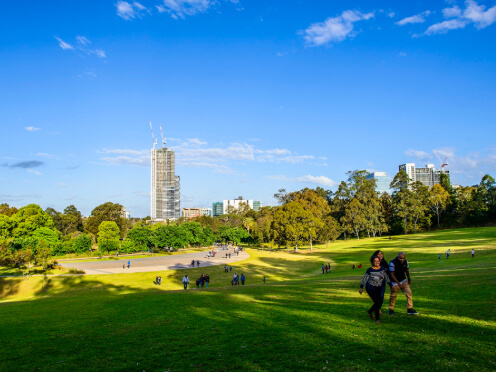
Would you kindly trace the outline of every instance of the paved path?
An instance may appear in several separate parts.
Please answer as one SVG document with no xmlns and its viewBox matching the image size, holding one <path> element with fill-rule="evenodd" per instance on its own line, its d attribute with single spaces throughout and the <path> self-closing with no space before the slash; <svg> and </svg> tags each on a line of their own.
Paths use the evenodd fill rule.
<svg viewBox="0 0 496 372">
<path fill-rule="evenodd" d="M 233 250 L 219 250 L 215 257 L 207 257 L 208 251 L 197 252 L 178 255 L 162 256 L 134 259 L 130 257 L 131 264 L 129 270 L 127 266 L 128 259 L 120 260 L 112 260 L 84 262 L 58 263 L 64 267 L 84 270 L 87 275 L 131 273 L 185 269 L 191 268 L 191 260 L 200 261 L 200 267 L 230 264 L 236 262 L 244 260 L 250 257 L 245 251 L 239 252 L 239 256 L 235 255 Z M 226 253 L 231 253 L 231 258 L 226 258 Z M 122 265 L 126 265 L 124 269 Z"/>
</svg>

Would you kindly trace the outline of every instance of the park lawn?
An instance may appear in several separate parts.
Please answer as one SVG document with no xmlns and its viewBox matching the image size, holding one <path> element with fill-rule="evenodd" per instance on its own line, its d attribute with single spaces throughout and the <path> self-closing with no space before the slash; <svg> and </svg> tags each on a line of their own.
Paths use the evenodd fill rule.
<svg viewBox="0 0 496 372">
<path fill-rule="evenodd" d="M 0 305 L 0 370 L 122 370 L 159 371 L 280 370 L 386 370 L 496 370 L 496 364 L 496 264 L 495 227 L 444 231 L 397 237 L 331 243 L 328 249 L 300 250 L 299 254 L 250 250 L 251 258 L 233 265 L 233 271 L 247 275 L 247 285 L 233 288 L 229 283 L 233 273 L 223 273 L 223 266 L 154 273 L 53 277 L 48 293 L 39 293 L 40 278 L 20 279 L 2 279 L 0 289 L 4 303 Z M 398 296 L 395 317 L 383 316 L 383 325 L 374 324 L 364 312 L 372 304 L 367 295 L 358 295 L 358 285 L 364 270 L 352 270 L 350 265 L 361 262 L 365 268 L 371 252 L 381 248 L 389 260 L 400 250 L 404 250 L 411 265 L 414 304 L 420 315 L 407 317 L 404 297 Z M 184 273 L 195 279 L 204 270 L 213 278 L 209 289 L 179 290 Z M 333 273 L 322 275 L 320 264 L 331 261 Z M 450 247 L 452 258 L 439 260 L 437 255 Z M 158 275 L 162 275 L 164 282 L 161 288 L 150 283 Z M 476 259 L 469 257 L 472 246 L 476 251 Z M 263 275 L 267 277 L 267 284 L 262 284 Z"/>
</svg>

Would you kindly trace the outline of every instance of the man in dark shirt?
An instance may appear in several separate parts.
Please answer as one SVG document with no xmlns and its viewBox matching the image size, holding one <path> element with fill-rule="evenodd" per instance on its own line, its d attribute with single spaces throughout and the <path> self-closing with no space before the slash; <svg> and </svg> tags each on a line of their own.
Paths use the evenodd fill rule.
<svg viewBox="0 0 496 372">
<path fill-rule="evenodd" d="M 411 280 L 409 270 L 409 265 L 404 253 L 400 252 L 396 258 L 389 263 L 389 271 L 391 283 L 391 291 L 389 303 L 389 315 L 394 315 L 394 308 L 397 296 L 400 289 L 405 294 L 407 301 L 407 315 L 415 315 L 419 313 L 413 309 L 412 292 L 410 288 Z"/>
</svg>

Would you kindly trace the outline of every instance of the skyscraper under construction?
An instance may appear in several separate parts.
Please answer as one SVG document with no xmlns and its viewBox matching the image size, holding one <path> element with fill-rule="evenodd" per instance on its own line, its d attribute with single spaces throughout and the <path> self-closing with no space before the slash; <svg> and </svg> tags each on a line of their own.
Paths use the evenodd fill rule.
<svg viewBox="0 0 496 372">
<path fill-rule="evenodd" d="M 180 177 L 175 174 L 175 152 L 164 146 L 166 143 L 162 133 L 162 148 L 156 149 L 155 146 L 157 142 L 153 134 L 153 129 L 152 134 L 154 140 L 154 144 L 151 153 L 151 216 L 152 220 L 174 220 L 180 218 Z"/>
</svg>

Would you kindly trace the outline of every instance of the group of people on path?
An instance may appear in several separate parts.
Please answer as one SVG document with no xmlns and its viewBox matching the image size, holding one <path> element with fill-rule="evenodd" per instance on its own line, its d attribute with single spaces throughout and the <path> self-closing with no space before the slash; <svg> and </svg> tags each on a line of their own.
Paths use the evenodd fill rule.
<svg viewBox="0 0 496 372">
<path fill-rule="evenodd" d="M 398 293 L 400 290 L 405 294 L 407 301 L 407 315 L 414 315 L 419 314 L 413 308 L 412 292 L 410 288 L 411 280 L 409 270 L 409 265 L 404 252 L 399 252 L 396 258 L 395 258 L 388 263 L 384 258 L 383 251 L 377 250 L 373 254 L 370 260 L 372 266 L 367 270 L 361 282 L 359 292 L 362 295 L 364 287 L 373 302 L 372 306 L 367 312 L 370 318 L 380 323 L 381 308 L 383 304 L 386 284 L 390 285 L 391 288 L 389 302 L 389 316 L 395 315 L 394 309 Z"/>
<path fill-rule="evenodd" d="M 328 273 L 332 272 L 331 271 L 331 267 L 329 262 L 328 264 L 322 264 L 322 272 L 323 274 Z"/>
<path fill-rule="evenodd" d="M 162 277 L 160 276 L 156 276 L 156 279 L 154 283 L 157 285 L 161 285 L 162 281 Z"/>
</svg>

